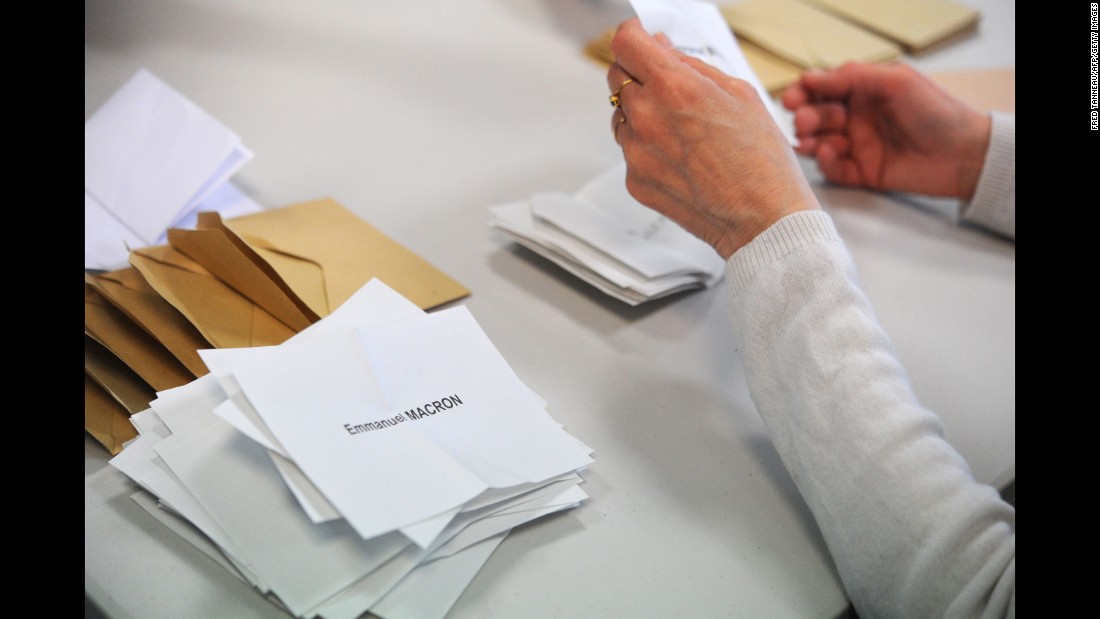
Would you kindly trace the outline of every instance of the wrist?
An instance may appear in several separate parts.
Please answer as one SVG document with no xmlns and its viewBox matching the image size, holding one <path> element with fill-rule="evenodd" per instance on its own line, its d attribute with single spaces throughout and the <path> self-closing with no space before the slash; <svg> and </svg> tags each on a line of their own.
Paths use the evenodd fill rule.
<svg viewBox="0 0 1100 619">
<path fill-rule="evenodd" d="M 786 208 L 774 211 L 765 216 L 753 219 L 731 227 L 712 245 L 723 259 L 727 260 L 734 254 L 771 228 L 779 221 L 793 214 L 801 212 L 821 210 L 815 198 L 792 204 Z"/>
</svg>

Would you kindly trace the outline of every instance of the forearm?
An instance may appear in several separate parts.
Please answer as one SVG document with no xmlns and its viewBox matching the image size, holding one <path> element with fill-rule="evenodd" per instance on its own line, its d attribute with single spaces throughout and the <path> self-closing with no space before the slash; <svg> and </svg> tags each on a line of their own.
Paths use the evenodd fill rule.
<svg viewBox="0 0 1100 619">
<path fill-rule="evenodd" d="M 989 147 L 978 183 L 973 198 L 961 208 L 961 218 L 1004 235 L 1015 240 L 1015 140 L 1014 115 L 993 112 L 992 117 L 992 131 Z"/>
<path fill-rule="evenodd" d="M 786 217 L 733 256 L 727 264 L 733 323 L 742 350 L 751 394 L 778 451 L 819 524 L 853 603 L 863 616 L 937 616 L 989 612 L 1001 616 L 1014 606 L 1014 509 L 1000 500 L 995 490 L 974 481 L 964 460 L 943 440 L 940 419 L 919 405 L 890 343 L 856 281 L 855 269 L 828 216 L 820 211 Z"/>
</svg>

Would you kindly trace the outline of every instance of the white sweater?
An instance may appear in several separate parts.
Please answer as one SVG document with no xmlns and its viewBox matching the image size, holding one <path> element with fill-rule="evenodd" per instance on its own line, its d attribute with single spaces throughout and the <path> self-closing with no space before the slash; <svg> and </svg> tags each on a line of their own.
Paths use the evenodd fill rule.
<svg viewBox="0 0 1100 619">
<path fill-rule="evenodd" d="M 882 617 L 1012 617 L 1015 610 L 1014 552 L 1015 512 L 992 487 L 975 482 L 964 459 L 943 438 L 941 419 L 918 403 L 891 344 L 860 287 L 851 256 L 826 212 L 801 212 L 784 218 L 729 258 L 727 270 L 733 325 L 742 349 L 751 394 L 774 443 L 820 527 L 854 607 L 863 619 Z M 992 143 L 975 199 L 963 210 L 963 219 L 989 226 L 1014 240 L 1014 118 L 995 117 Z"/>
</svg>

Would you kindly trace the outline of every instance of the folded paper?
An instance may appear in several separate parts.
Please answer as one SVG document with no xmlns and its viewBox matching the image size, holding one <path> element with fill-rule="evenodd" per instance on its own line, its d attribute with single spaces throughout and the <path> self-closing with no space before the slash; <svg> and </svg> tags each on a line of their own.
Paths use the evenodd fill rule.
<svg viewBox="0 0 1100 619">
<path fill-rule="evenodd" d="M 121 268 L 130 249 L 161 243 L 166 229 L 180 224 L 225 184 L 235 172 L 252 158 L 252 153 L 242 145 L 238 136 L 146 69 L 141 69 L 85 122 L 85 268 L 107 270 Z M 231 200 L 216 203 L 238 207 L 241 203 Z"/>
</svg>

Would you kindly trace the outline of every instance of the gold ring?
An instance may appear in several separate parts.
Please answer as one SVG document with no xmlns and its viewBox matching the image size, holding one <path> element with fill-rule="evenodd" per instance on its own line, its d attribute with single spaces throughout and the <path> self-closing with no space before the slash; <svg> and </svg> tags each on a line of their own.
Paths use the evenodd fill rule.
<svg viewBox="0 0 1100 619">
<path fill-rule="evenodd" d="M 631 78 L 628 78 L 620 84 L 619 88 L 615 92 L 610 95 L 609 100 L 613 108 L 619 108 L 621 105 L 619 94 L 626 85 L 635 81 Z"/>
</svg>

